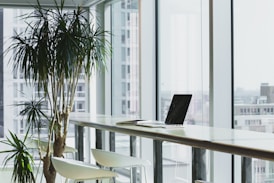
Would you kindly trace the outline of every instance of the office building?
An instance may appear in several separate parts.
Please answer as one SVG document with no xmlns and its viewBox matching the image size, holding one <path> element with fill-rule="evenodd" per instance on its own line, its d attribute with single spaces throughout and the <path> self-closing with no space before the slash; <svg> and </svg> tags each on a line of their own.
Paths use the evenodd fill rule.
<svg viewBox="0 0 274 183">
<path fill-rule="evenodd" d="M 269 133 L 273 133 L 274 127 L 274 121 L 273 117 L 274 113 L 274 103 L 272 99 L 274 95 L 273 91 L 273 87 L 266 83 L 261 83 L 259 95 L 251 95 L 248 97 L 241 98 L 239 95 L 237 98 L 238 100 L 234 108 L 234 121 L 235 129 L 256 131 Z M 258 182 L 272 182 L 273 180 L 272 176 L 272 172 L 274 172 L 273 167 L 273 162 L 265 161 L 258 159 L 252 159 L 253 168 L 252 173 L 252 178 Z"/>
</svg>

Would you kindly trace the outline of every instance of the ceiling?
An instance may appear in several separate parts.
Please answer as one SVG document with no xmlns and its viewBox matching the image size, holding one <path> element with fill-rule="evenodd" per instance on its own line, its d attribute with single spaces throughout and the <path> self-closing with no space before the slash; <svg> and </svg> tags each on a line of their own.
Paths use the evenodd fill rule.
<svg viewBox="0 0 274 183">
<path fill-rule="evenodd" d="M 37 3 L 37 0 L 0 0 L 0 6 L 31 6 Z M 65 0 L 65 6 L 70 7 L 76 7 L 74 6 L 79 5 L 87 7 L 92 5 L 99 1 L 100 0 Z M 50 6 L 54 5 L 54 0 L 39 0 L 41 5 Z M 60 0 L 55 0 L 60 3 L 62 1 Z"/>
</svg>

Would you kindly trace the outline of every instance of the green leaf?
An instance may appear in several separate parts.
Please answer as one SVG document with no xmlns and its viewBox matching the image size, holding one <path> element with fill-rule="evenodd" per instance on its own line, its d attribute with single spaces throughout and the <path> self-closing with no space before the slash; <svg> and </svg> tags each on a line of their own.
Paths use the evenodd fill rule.
<svg viewBox="0 0 274 183">
<path fill-rule="evenodd" d="M 9 161 L 13 161 L 14 162 L 14 166 L 12 174 L 12 178 L 14 182 L 23 183 L 31 182 L 35 182 L 34 176 L 33 173 L 33 167 L 32 169 L 33 164 L 34 164 L 32 155 L 28 152 L 28 148 L 25 144 L 26 136 L 22 142 L 22 140 L 18 138 L 18 136 L 10 131 L 9 132 L 9 133 L 11 137 L 9 139 L 7 136 L 6 140 L 0 141 L 0 143 L 6 144 L 7 145 L 11 147 L 11 150 L 8 150 L 0 151 L 0 153 L 6 153 L 8 154 L 4 160 L 4 166 L 6 166 Z M 28 134 L 27 132 L 26 137 Z"/>
</svg>

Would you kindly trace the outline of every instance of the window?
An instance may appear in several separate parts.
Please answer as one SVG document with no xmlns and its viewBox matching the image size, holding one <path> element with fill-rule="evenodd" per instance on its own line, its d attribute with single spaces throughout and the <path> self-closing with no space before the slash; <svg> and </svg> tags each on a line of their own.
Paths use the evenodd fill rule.
<svg viewBox="0 0 274 183">
<path fill-rule="evenodd" d="M 126 79 L 126 66 L 124 65 L 122 65 L 121 73 L 122 77 L 120 78 L 125 79 Z"/>
<path fill-rule="evenodd" d="M 126 49 L 127 48 L 123 47 L 121 49 L 121 61 L 125 62 L 126 60 Z"/>
<path fill-rule="evenodd" d="M 208 21 L 209 18 L 206 12 L 208 12 L 208 7 L 199 0 L 159 0 L 159 24 L 158 28 L 159 32 L 159 43 L 158 52 L 159 62 L 158 74 L 159 82 L 159 97 L 158 102 L 159 106 L 158 110 L 159 120 L 165 120 L 166 114 L 172 97 L 174 93 L 189 94 L 193 94 L 192 100 L 188 110 L 185 123 L 204 125 L 209 125 L 209 61 L 204 55 L 209 52 L 209 48 L 206 44 L 209 40 L 208 33 L 208 27 L 204 27 Z M 163 182 L 173 182 L 177 180 L 191 180 L 191 148 L 186 146 L 176 145 L 169 143 L 163 143 L 163 149 L 164 175 Z"/>
<path fill-rule="evenodd" d="M 139 18 L 138 7 L 138 0 L 117 0 L 119 1 L 114 1 L 110 4 L 111 8 L 111 12 L 110 14 L 111 18 L 109 23 L 111 27 L 112 54 L 111 69 L 111 85 L 112 83 L 111 92 L 111 113 L 114 115 L 139 115 L 140 111 L 139 110 L 139 62 L 139 26 L 138 22 Z M 115 133 L 115 151 L 123 154 L 130 155 L 129 142 L 130 139 L 128 135 L 124 135 Z M 126 179 L 129 179 L 129 174 L 126 174 Z M 137 146 L 139 144 L 137 140 Z"/>
<path fill-rule="evenodd" d="M 78 85 L 77 87 L 77 91 L 83 91 L 83 86 L 82 85 Z"/>
<path fill-rule="evenodd" d="M 129 2 L 127 1 L 115 1 L 112 5 L 111 3 L 112 9 L 111 19 L 112 31 L 112 50 L 113 48 L 112 57 L 112 112 L 114 115 L 127 114 L 133 114 L 138 115 L 139 113 L 138 107 L 133 112 L 126 106 L 128 102 L 125 101 L 130 101 L 131 106 L 135 106 L 139 106 L 138 101 L 139 96 L 139 92 L 132 92 L 134 87 L 134 89 L 139 88 L 139 75 L 137 74 L 139 69 L 139 51 L 138 38 L 139 34 L 138 29 L 138 24 L 129 18 L 130 17 L 134 17 L 138 20 L 138 9 L 131 7 L 131 4 L 138 4 L 138 0 L 133 0 Z M 120 18 L 127 14 L 127 20 Z M 122 33 L 122 41 L 119 40 L 119 34 Z M 123 23 L 120 21 L 129 21 L 130 23 Z M 123 5 L 127 2 L 127 6 Z M 126 26 L 118 26 L 122 24 Z M 128 63 L 125 66 L 124 62 Z"/>
<path fill-rule="evenodd" d="M 121 24 L 122 28 L 124 26 L 126 26 L 126 16 L 124 12 L 121 12 Z"/>
<path fill-rule="evenodd" d="M 0 74 L 0 78 L 5 82 L 0 82 L 5 86 L 0 87 L 3 91 L 0 92 L 0 104 L 1 108 L 0 113 L 0 138 L 4 138 L 3 137 L 8 134 L 4 134 L 4 125 L 5 123 L 5 128 L 13 132 L 17 133 L 26 134 L 26 123 L 18 113 L 24 108 L 15 107 L 14 104 L 18 104 L 33 99 L 37 99 L 42 97 L 43 93 L 38 93 L 37 83 L 32 86 L 25 84 L 25 78 L 23 78 L 24 73 L 18 72 L 12 72 L 12 63 L 8 64 L 10 60 L 11 52 L 7 54 L 3 54 L 4 58 L 1 60 L 1 64 L 3 64 L 0 68 L 4 70 Z M 1 23 L 3 19 L 3 25 L 1 25 L 3 32 L 0 31 L 0 35 L 3 47 L 1 50 L 1 52 L 9 47 L 10 41 L 10 37 L 14 36 L 15 32 L 20 33 L 25 31 L 26 22 L 21 20 L 23 14 L 29 13 L 33 9 L 28 9 L 20 7 L 20 9 L 12 8 L 5 8 L 0 11 L 0 15 Z M 76 97 L 79 102 L 77 107 L 77 102 L 73 107 L 73 111 L 75 111 L 75 108 L 80 108 L 84 112 L 85 108 L 87 96 L 85 96 L 85 90 L 86 82 L 83 76 L 79 81 L 79 85 L 76 92 L 80 92 L 80 96 L 76 94 Z M 48 112 L 48 107 L 49 103 L 45 102 L 43 105 L 44 112 Z M 3 149 L 3 144 L 0 144 L 0 149 Z M 2 104 L 2 97 L 6 98 Z M 47 131 L 43 131 L 43 133 L 47 134 Z M 0 161 L 2 163 L 2 158 L 1 156 Z"/>
<path fill-rule="evenodd" d="M 125 30 L 121 30 L 121 43 L 125 44 L 126 40 Z"/>
<path fill-rule="evenodd" d="M 82 103 L 78 103 L 78 105 L 77 105 L 79 110 L 83 109 L 83 104 Z"/>
<path fill-rule="evenodd" d="M 121 8 L 124 9 L 125 9 L 125 0 L 122 0 L 121 3 Z"/>
<path fill-rule="evenodd" d="M 234 1 L 234 84 L 234 96 L 241 101 L 234 104 L 234 111 L 240 106 L 246 106 L 247 110 L 241 115 L 234 113 L 234 121 L 239 121 L 239 123 L 234 123 L 235 128 L 245 130 L 250 130 L 264 132 L 273 133 L 273 124 L 272 122 L 274 118 L 273 114 L 274 100 L 273 89 L 274 89 L 273 64 L 274 54 L 273 56 L 274 30 L 274 22 L 273 24 L 274 14 L 273 8 L 274 6 L 274 2 L 270 0 L 261 1 L 259 0 L 242 0 L 238 1 Z M 272 171 L 273 169 L 273 162 L 252 159 L 252 182 L 273 182 L 274 180 Z M 249 109 L 252 105 L 256 112 L 251 115 L 249 113 Z M 241 120 L 245 120 L 247 123 L 240 123 Z M 236 180 L 240 180 L 240 177 L 236 177 Z M 240 167 L 240 162 L 236 166 Z"/>
<path fill-rule="evenodd" d="M 13 83 L 13 88 L 14 88 L 13 92 L 13 96 L 15 99 L 18 95 L 17 83 Z"/>
<path fill-rule="evenodd" d="M 130 30 L 127 30 L 127 39 L 130 39 Z"/>
<path fill-rule="evenodd" d="M 130 47 L 128 47 L 127 50 L 127 56 L 130 56 Z"/>
</svg>

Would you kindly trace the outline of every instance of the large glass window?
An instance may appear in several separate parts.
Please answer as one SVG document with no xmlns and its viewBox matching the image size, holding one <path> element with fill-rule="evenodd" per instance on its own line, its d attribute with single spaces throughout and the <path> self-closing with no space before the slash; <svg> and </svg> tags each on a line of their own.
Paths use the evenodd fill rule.
<svg viewBox="0 0 274 183">
<path fill-rule="evenodd" d="M 112 29 L 111 27 L 112 35 L 112 45 L 113 49 L 112 60 L 112 114 L 117 115 L 138 115 L 139 113 L 139 57 L 139 34 L 138 23 L 139 19 L 138 12 L 138 0 L 125 1 L 127 0 L 122 0 L 116 2 L 112 4 L 112 23 Z M 124 18 L 126 14 L 127 18 Z"/>
<path fill-rule="evenodd" d="M 4 89 L 3 91 L 4 85 L 4 80 L 3 75 L 4 67 L 3 60 L 3 56 L 1 53 L 0 60 L 0 92 L 0 138 L 4 137 L 4 118 L 3 116 L 4 112 L 3 108 L 4 100 Z M 0 33 L 0 40 L 3 40 L 3 9 L 0 9 L 0 28 L 1 26 Z M 1 52 L 3 52 L 3 45 L 1 42 L 0 51 Z"/>
<path fill-rule="evenodd" d="M 33 99 L 38 100 L 43 96 L 38 90 L 37 84 L 31 85 L 25 83 L 25 79 L 20 71 L 15 72 L 12 67 L 13 67 L 11 57 L 12 52 L 5 52 L 8 54 L 2 54 L 2 52 L 7 50 L 11 43 L 11 37 L 18 33 L 19 34 L 24 33 L 26 26 L 26 22 L 22 20 L 22 15 L 32 12 L 32 8 L 24 8 L 4 8 L 0 10 L 0 25 L 1 23 L 0 39 L 2 43 L 0 48 L 1 54 L 0 63 L 1 61 L 0 69 L 1 67 L 0 78 L 1 87 L 0 96 L 0 138 L 10 135 L 3 133 L 10 131 L 15 133 L 20 136 L 25 134 L 27 129 L 26 126 L 26 121 L 18 113 L 25 107 L 21 106 L 17 106 L 14 104 L 21 104 L 25 102 L 28 102 Z M 75 104 L 73 107 L 73 112 L 88 112 L 88 105 L 87 103 L 89 95 L 87 95 L 88 87 L 87 79 L 82 74 L 78 81 L 78 85 L 75 97 Z M 67 139 L 67 145 L 74 146 L 74 134 L 73 125 L 71 125 L 69 131 Z M 47 137 L 48 132 L 46 127 L 41 129 L 42 137 Z M 49 109 L 49 102 L 44 102 L 43 109 Z M 2 162 L 6 154 L 0 154 L 0 162 Z M 7 147 L 0 143 L 0 149 L 3 150 Z M 35 129 L 32 133 L 36 133 Z M 49 110 L 45 110 L 46 113 Z M 49 123 L 45 123 L 44 125 Z"/>
<path fill-rule="evenodd" d="M 23 121 L 24 125 L 22 124 L 21 119 L 22 117 L 18 113 L 14 115 L 8 115 L 11 114 L 15 114 L 10 112 L 16 110 L 17 112 L 19 111 L 14 104 L 16 104 L 28 101 L 32 99 L 38 100 L 42 95 L 38 91 L 37 84 L 32 86 L 25 84 L 25 79 L 23 78 L 23 74 L 18 71 L 15 73 L 12 68 L 11 57 L 11 52 L 8 52 L 8 54 L 4 54 L 3 62 L 2 63 L 5 70 L 1 73 L 4 81 L 3 93 L 0 94 L 5 96 L 4 106 L 1 102 L 4 108 L 4 113 L 0 117 L 1 118 L 5 117 L 4 120 L 8 125 L 9 121 L 13 121 L 17 120 L 17 128 L 12 125 L 7 126 L 7 130 L 8 129 L 17 133 L 25 133 L 25 131 L 23 130 L 18 131 L 19 127 L 25 130 L 25 122 Z M 0 18 L 4 18 L 3 34 L 1 36 L 4 38 L 0 40 L 2 40 L 4 44 L 3 50 L 7 50 L 11 42 L 11 37 L 17 34 L 24 32 L 26 25 L 27 25 L 25 21 L 17 21 L 21 20 L 22 16 L 33 11 L 30 9 L 24 9 L 6 8 L 3 10 L 4 14 Z M 87 108 L 87 99 L 88 95 L 84 94 L 88 91 L 85 86 L 87 85 L 86 79 L 82 74 L 78 81 L 78 85 L 77 90 L 75 96 L 75 105 L 73 108 L 73 112 L 88 112 Z M 0 126 L 2 125 L 0 119 Z M 1 126 L 0 130 L 1 131 Z"/>
<path fill-rule="evenodd" d="M 111 93 L 112 103 L 111 109 L 112 115 L 125 116 L 132 115 L 139 116 L 139 79 L 139 17 L 138 0 L 121 0 L 111 3 L 111 36 L 112 49 L 111 76 Z M 115 136 L 115 151 L 122 154 L 130 155 L 130 136 L 116 133 Z M 120 182 L 122 179 L 129 180 L 130 174 L 126 172 L 126 174 L 119 172 L 125 176 L 119 179 Z M 139 142 L 137 139 L 137 150 L 139 150 Z M 137 151 L 135 156 L 139 156 L 139 151 Z"/>
<path fill-rule="evenodd" d="M 208 2 L 199 0 L 159 0 L 159 25 L 158 29 L 159 33 L 159 45 L 158 49 L 159 63 L 159 96 L 158 103 L 159 105 L 158 112 L 160 120 L 165 120 L 167 109 L 169 106 L 173 94 L 193 94 L 191 103 L 189 107 L 185 123 L 201 125 L 208 125 L 209 121 L 209 59 L 208 54 L 209 50 L 208 43 L 209 39 L 208 28 Z M 163 182 L 191 182 L 191 148 L 186 146 L 176 145 L 169 143 L 163 143 L 163 165 L 164 169 Z"/>
<path fill-rule="evenodd" d="M 274 117 L 273 113 L 274 103 L 274 82 L 273 65 L 274 56 L 273 52 L 274 34 L 274 13 L 273 9 L 274 5 L 274 1 L 270 0 L 266 0 L 262 1 L 258 0 L 238 0 L 234 2 L 234 125 L 236 129 L 249 130 L 270 133 L 274 133 Z M 252 159 L 252 182 L 274 182 L 274 176 L 273 162 L 264 161 L 256 159 Z"/>
</svg>

